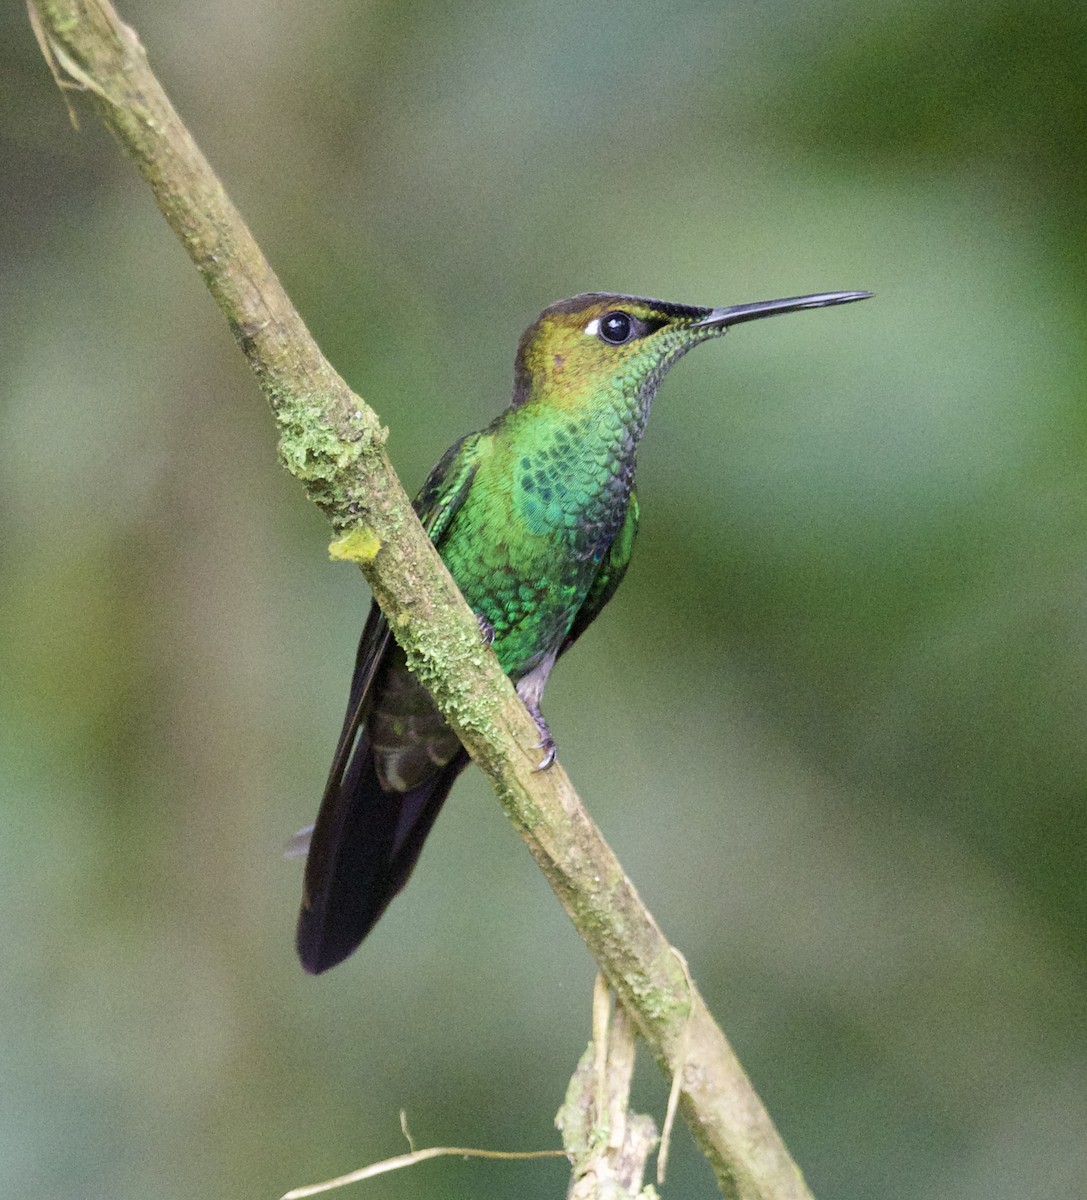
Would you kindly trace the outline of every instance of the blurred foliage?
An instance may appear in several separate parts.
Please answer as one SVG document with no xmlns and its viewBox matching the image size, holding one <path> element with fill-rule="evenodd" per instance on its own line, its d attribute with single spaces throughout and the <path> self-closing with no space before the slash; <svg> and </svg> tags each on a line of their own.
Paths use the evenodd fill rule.
<svg viewBox="0 0 1087 1200">
<path fill-rule="evenodd" d="M 1087 361 L 1087 9 L 1077 0 L 679 2 L 674 5 L 235 3 L 165 6 L 133 0 L 122 9 L 320 341 L 390 426 L 390 449 L 410 488 L 451 441 L 504 406 L 517 335 L 546 302 L 576 291 L 607 288 L 713 305 L 840 288 L 871 288 L 873 302 L 744 327 L 680 365 L 664 386 L 640 460 L 643 531 L 630 576 L 610 610 L 551 681 L 546 708 L 566 764 L 665 929 L 683 950 L 818 1197 L 965 1200 L 1081 1194 L 1087 1184 L 1087 899 L 1087 552 L 1083 382 Z M 272 425 L 221 320 L 130 167 L 78 97 L 83 129 L 74 135 L 18 5 L 1 12 L 0 481 L 4 563 L 0 584 L 0 895 L 10 946 L 0 984 L 0 1190 L 27 1198 L 267 1196 L 401 1150 L 399 1108 L 419 1140 L 512 1148 L 555 1144 L 550 1122 L 588 1032 L 592 964 L 477 776 L 461 781 L 410 887 L 350 964 L 317 981 L 302 977 L 291 948 L 300 872 L 279 850 L 316 809 L 367 596 L 355 574 L 325 562 L 326 527 L 274 461 Z M 353 1195 L 553 1196 L 565 1189 L 562 1164 L 440 1163 L 358 1187 Z M 683 1134 L 664 1195 L 711 1195 L 710 1174 Z M 666 1087 L 643 1062 L 640 1103 L 661 1115 Z"/>
</svg>

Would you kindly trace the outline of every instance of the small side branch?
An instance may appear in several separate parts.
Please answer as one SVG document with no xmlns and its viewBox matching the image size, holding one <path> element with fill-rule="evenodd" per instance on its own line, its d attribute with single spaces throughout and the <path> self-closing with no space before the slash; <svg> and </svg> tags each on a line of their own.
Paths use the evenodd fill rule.
<svg viewBox="0 0 1087 1200">
<path fill-rule="evenodd" d="M 593 1008 L 593 1036 L 570 1082 L 563 1105 L 555 1119 L 572 1165 L 572 1179 L 566 1200 L 656 1200 L 656 1189 L 641 1186 L 647 1161 L 659 1139 L 654 1121 L 649 1116 L 629 1113 L 629 1100 L 635 1062 L 635 1029 L 626 1011 L 617 1003 L 612 1013 L 607 984 L 599 974 L 594 985 Z"/>
<path fill-rule="evenodd" d="M 107 0 L 30 0 L 30 12 L 45 55 L 66 96 L 83 92 L 147 182 L 162 213 L 200 271 L 252 368 L 279 426 L 281 458 L 333 524 L 338 554 L 358 562 L 416 671 L 474 759 L 489 776 L 503 804 L 655 1058 L 669 1077 L 681 1074 L 681 1110 L 710 1161 L 725 1194 L 747 1200 L 804 1200 L 810 1194 L 750 1083 L 671 948 L 588 815 L 559 764 L 536 773 L 538 731 L 491 653 L 481 646 L 476 622 L 421 527 L 384 451 L 385 434 L 376 415 L 348 386 L 322 355 L 243 221 L 153 74 L 136 33 L 121 22 Z"/>
</svg>

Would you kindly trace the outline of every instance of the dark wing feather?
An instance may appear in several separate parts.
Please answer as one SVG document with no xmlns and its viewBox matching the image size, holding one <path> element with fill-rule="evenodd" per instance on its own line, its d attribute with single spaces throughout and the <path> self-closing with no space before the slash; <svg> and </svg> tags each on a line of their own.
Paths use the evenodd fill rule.
<svg viewBox="0 0 1087 1200">
<path fill-rule="evenodd" d="M 395 649 L 385 617 L 374 602 L 360 640 L 345 719 L 310 842 L 297 935 L 297 951 L 305 969 L 317 974 L 341 962 L 358 946 L 410 875 L 423 843 L 454 780 L 469 760 L 463 751 L 410 791 L 398 791 L 382 788 L 365 724 Z M 436 545 L 463 503 L 475 474 L 477 434 L 454 444 L 431 473 L 414 505 Z"/>
</svg>

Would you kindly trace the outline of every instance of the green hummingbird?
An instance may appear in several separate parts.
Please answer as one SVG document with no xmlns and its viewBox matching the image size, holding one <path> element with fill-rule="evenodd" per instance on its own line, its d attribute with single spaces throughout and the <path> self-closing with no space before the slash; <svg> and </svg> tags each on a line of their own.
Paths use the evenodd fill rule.
<svg viewBox="0 0 1087 1200">
<path fill-rule="evenodd" d="M 640 512 L 633 487 L 637 451 L 656 391 L 667 370 L 691 348 L 755 318 L 862 300 L 868 292 L 837 292 L 720 308 L 696 307 L 619 294 L 587 293 L 548 306 L 519 340 L 511 405 L 486 428 L 456 441 L 432 470 L 413 505 L 540 731 L 541 770 L 554 761 L 555 744 L 540 711 L 542 693 L 556 659 L 578 639 L 612 597 L 629 564 Z M 407 880 L 443 802 L 469 757 L 421 684 L 410 673 L 379 606 L 373 604 L 359 644 L 345 720 L 309 844 L 297 938 L 298 953 L 305 970 L 317 974 L 341 962 L 356 949 Z"/>
</svg>

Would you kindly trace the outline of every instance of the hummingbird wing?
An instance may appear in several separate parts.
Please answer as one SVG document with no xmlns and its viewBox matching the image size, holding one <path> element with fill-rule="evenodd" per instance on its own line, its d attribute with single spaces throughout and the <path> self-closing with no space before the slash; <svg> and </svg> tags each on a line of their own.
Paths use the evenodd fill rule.
<svg viewBox="0 0 1087 1200">
<path fill-rule="evenodd" d="M 639 519 L 639 508 L 636 496 L 632 489 L 623 524 L 606 551 L 584 601 L 579 609 L 561 646 L 559 653 L 564 653 L 582 634 L 608 603 L 624 577 L 631 558 Z"/>
<path fill-rule="evenodd" d="M 374 601 L 360 640 L 345 718 L 310 841 L 296 943 L 304 968 L 318 974 L 346 958 L 361 942 L 409 876 L 438 811 L 468 757 L 446 728 L 454 744 L 437 762 L 432 757 L 427 771 L 391 781 L 384 759 L 379 763 L 366 723 L 387 689 L 403 692 L 406 673 L 402 653 L 393 641 L 385 616 Z M 480 435 L 474 434 L 454 444 L 432 471 L 413 504 L 430 537 L 437 545 L 466 498 L 479 462 L 475 452 Z"/>
</svg>

